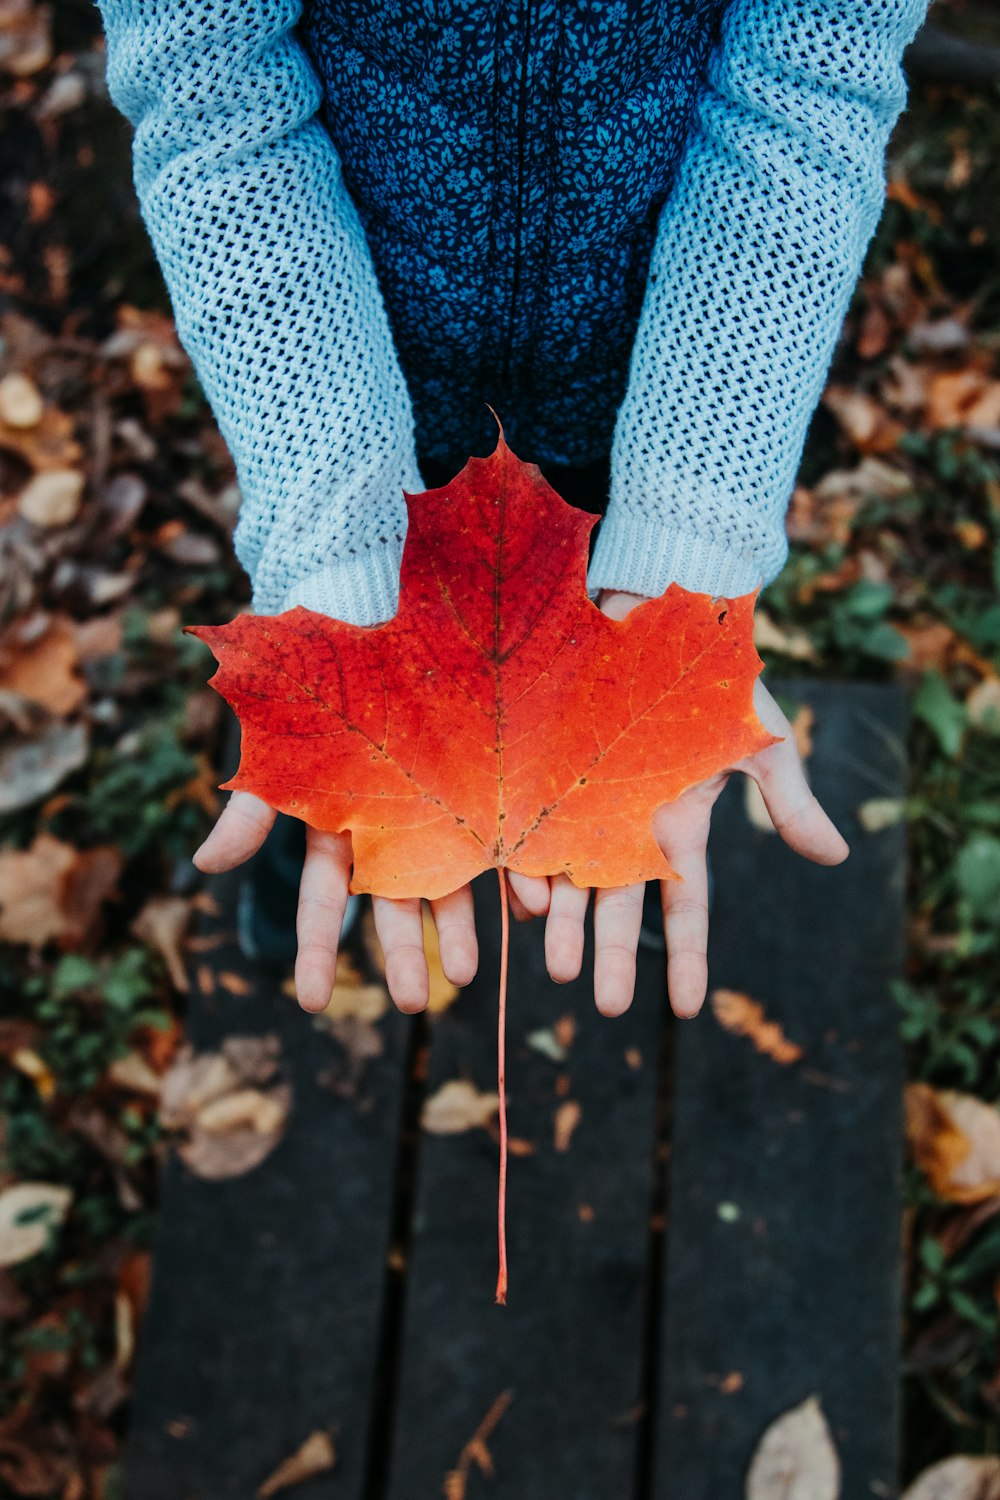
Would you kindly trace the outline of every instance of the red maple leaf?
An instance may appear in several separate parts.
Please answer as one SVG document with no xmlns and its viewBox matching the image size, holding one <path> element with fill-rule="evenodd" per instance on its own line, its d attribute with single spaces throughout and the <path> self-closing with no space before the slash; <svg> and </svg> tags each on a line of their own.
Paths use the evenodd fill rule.
<svg viewBox="0 0 1000 1500">
<path fill-rule="evenodd" d="M 220 662 L 212 683 L 238 713 L 242 730 L 241 767 L 226 787 L 244 790 L 322 830 L 352 833 L 353 889 L 393 897 L 441 897 L 490 867 L 544 877 L 564 872 L 579 886 L 606 887 L 674 876 L 650 829 L 654 809 L 773 740 L 756 719 L 752 686 L 762 667 L 752 642 L 754 594 L 727 601 L 673 587 L 615 622 L 586 596 L 588 537 L 597 519 L 564 503 L 534 466 L 516 459 L 501 436 L 491 457 L 471 459 L 449 486 L 406 498 L 409 519 L 397 616 L 378 628 L 357 627 L 298 608 L 276 617 L 241 616 L 225 626 L 192 628 Z"/>
</svg>

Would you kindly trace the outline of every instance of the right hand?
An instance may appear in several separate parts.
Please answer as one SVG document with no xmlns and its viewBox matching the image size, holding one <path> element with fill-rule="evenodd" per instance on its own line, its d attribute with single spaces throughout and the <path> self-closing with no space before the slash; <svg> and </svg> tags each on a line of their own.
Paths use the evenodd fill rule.
<svg viewBox="0 0 1000 1500">
<path fill-rule="evenodd" d="M 353 855 L 350 834 L 324 833 L 307 826 L 305 859 L 300 885 L 296 927 L 298 947 L 294 975 L 296 997 L 304 1011 L 319 1012 L 328 1005 L 334 984 L 341 927 L 348 898 Z M 421 904 L 418 898 L 396 899 L 374 896 L 372 902 L 376 929 L 385 960 L 385 979 L 393 1002 L 406 1014 L 425 1009 L 429 996 L 429 976 L 424 952 Z M 210 874 L 231 870 L 251 857 L 261 847 L 276 818 L 276 811 L 252 793 L 234 791 L 212 831 L 193 857 L 197 869 Z M 477 970 L 478 954 L 471 889 L 468 885 L 429 903 L 439 938 L 442 969 L 451 983 L 461 986 L 469 983 Z M 549 881 L 508 873 L 512 909 L 521 919 L 546 913 L 549 902 Z"/>
</svg>

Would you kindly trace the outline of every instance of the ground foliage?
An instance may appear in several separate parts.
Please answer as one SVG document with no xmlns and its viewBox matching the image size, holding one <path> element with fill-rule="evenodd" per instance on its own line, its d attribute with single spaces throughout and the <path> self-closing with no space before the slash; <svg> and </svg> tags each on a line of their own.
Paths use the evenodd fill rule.
<svg viewBox="0 0 1000 1500">
<path fill-rule="evenodd" d="M 81 1500 L 115 1498 L 134 1344 L 147 1284 L 158 1172 L 168 1126 L 215 1175 L 245 1168 L 280 1130 L 288 1104 L 275 1059 L 245 1053 L 194 1060 L 179 1050 L 186 986 L 198 982 L 197 938 L 186 936 L 201 901 L 188 858 L 215 805 L 219 702 L 206 688 L 207 654 L 180 624 L 228 620 L 246 599 L 228 542 L 237 499 L 230 462 L 176 338 L 131 192 L 127 130 L 106 100 L 97 13 L 81 0 L 51 8 L 6 0 L 0 6 L 0 123 L 6 148 L 0 193 L 0 1189 L 0 1492 Z M 911 1064 L 907 1237 L 907 1474 L 955 1453 L 990 1453 L 1000 1428 L 998 1289 L 1000 1285 L 1000 795 L 1000 126 L 992 93 L 914 84 L 911 111 L 893 142 L 889 203 L 813 426 L 791 514 L 792 560 L 760 611 L 758 644 L 781 670 L 902 680 L 912 692 L 911 789 L 903 807 L 876 795 L 858 811 L 858 838 L 904 816 L 912 850 L 909 969 L 896 994 Z M 350 1002 L 385 1003 L 367 982 Z M 157 1108 L 169 1068 L 168 1108 Z"/>
</svg>

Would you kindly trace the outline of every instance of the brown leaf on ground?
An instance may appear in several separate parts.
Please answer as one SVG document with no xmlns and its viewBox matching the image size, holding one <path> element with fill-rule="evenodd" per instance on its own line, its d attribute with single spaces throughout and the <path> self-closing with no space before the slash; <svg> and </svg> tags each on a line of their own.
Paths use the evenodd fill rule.
<svg viewBox="0 0 1000 1500">
<path fill-rule="evenodd" d="M 912 1155 L 939 1197 L 954 1203 L 977 1203 L 1000 1194 L 1000 1110 L 971 1095 L 949 1090 L 939 1091 L 926 1084 L 914 1083 L 906 1089 L 906 1134 Z"/>
<path fill-rule="evenodd" d="M 291 1087 L 280 1083 L 267 1091 L 246 1089 L 208 1106 L 193 1122 L 187 1139 L 177 1145 L 178 1154 L 192 1172 L 205 1180 L 220 1181 L 244 1175 L 261 1164 L 280 1142 L 292 1101 Z"/>
<path fill-rule="evenodd" d="M 471 1438 L 462 1448 L 456 1468 L 446 1475 L 443 1490 L 444 1500 L 466 1500 L 468 1481 L 473 1465 L 477 1467 L 484 1478 L 493 1478 L 494 1468 L 487 1441 L 508 1409 L 513 1399 L 513 1392 L 509 1390 L 503 1392 L 495 1399 L 486 1415 Z"/>
<path fill-rule="evenodd" d="M 331 1029 L 338 1023 L 347 1020 L 355 1020 L 370 1024 L 382 1018 L 389 1008 L 389 997 L 384 983 L 368 983 L 343 952 L 338 958 L 336 980 L 327 1007 L 316 1015 L 317 1024 Z M 294 980 L 289 980 L 286 987 L 294 998 Z"/>
<path fill-rule="evenodd" d="M 86 478 L 81 471 L 70 469 L 51 469 L 36 474 L 19 494 L 17 501 L 18 511 L 24 519 L 41 528 L 63 527 L 76 518 L 80 510 Z"/>
<path fill-rule="evenodd" d="M 131 1051 L 110 1063 L 106 1076 L 108 1081 L 117 1087 L 132 1092 L 158 1099 L 162 1088 L 162 1080 L 141 1054 L 135 1051 Z"/>
<path fill-rule="evenodd" d="M 40 71 L 48 65 L 52 58 L 51 19 L 51 6 L 38 5 L 29 0 L 6 0 L 0 11 L 0 70 L 15 78 L 26 78 Z"/>
<path fill-rule="evenodd" d="M 830 1500 L 841 1500 L 840 1464 L 827 1422 L 817 1399 L 810 1396 L 804 1403 L 778 1417 L 765 1432 L 752 1459 L 747 1479 L 746 1500 Z"/>
<path fill-rule="evenodd" d="M 333 1468 L 336 1462 L 336 1454 L 333 1441 L 328 1432 L 320 1430 L 312 1434 L 295 1453 L 281 1463 L 274 1472 L 256 1491 L 257 1500 L 269 1500 L 269 1497 Z"/>
<path fill-rule="evenodd" d="M 83 725 L 55 722 L 43 728 L 32 740 L 0 746 L 0 814 L 19 811 L 40 801 L 56 789 L 64 779 L 84 764 L 88 751 L 88 733 Z"/>
<path fill-rule="evenodd" d="M 109 846 L 82 852 L 48 834 L 39 834 L 28 851 L 0 851 L 0 940 L 28 945 L 36 949 L 55 939 L 66 948 L 82 944 L 95 926 L 103 903 L 113 897 L 122 862 L 119 852 Z"/>
<path fill-rule="evenodd" d="M 47 1246 L 51 1233 L 62 1224 L 72 1200 L 72 1193 L 67 1187 L 41 1182 L 21 1182 L 0 1192 L 0 1269 L 19 1264 L 35 1256 Z"/>
<path fill-rule="evenodd" d="M 977 684 L 970 692 L 966 701 L 966 709 L 970 723 L 976 728 L 991 734 L 1000 734 L 1000 679 L 991 677 Z"/>
<path fill-rule="evenodd" d="M 14 372 L 6 375 L 0 382 L 0 423 L 19 429 L 30 429 L 40 422 L 44 409 L 44 402 L 36 384 L 31 378 L 21 373 Z"/>
<path fill-rule="evenodd" d="M 940 371 L 929 382 L 927 403 L 924 415 L 924 425 L 932 431 L 960 427 L 983 427 L 990 428 L 1000 426 L 1000 381 L 992 380 L 981 371 L 972 368 L 954 371 Z"/>
<path fill-rule="evenodd" d="M 959 1456 L 947 1459 L 934 1465 L 917 1478 L 905 1491 L 902 1500 L 1000 1500 L 1000 1458 Z"/>
<path fill-rule="evenodd" d="M 860 805 L 857 811 L 858 820 L 865 832 L 876 833 L 897 825 L 904 819 L 906 811 L 906 799 L 894 798 L 873 798 Z"/>
<path fill-rule="evenodd" d="M 9 633 L 0 649 L 0 691 L 13 693 L 48 710 L 58 716 L 67 716 L 76 710 L 87 696 L 87 686 L 78 673 L 79 653 L 73 622 L 66 616 L 52 616 L 40 634 L 27 641 Z"/>
<path fill-rule="evenodd" d="M 759 651 L 770 650 L 796 661 L 813 661 L 816 657 L 815 647 L 807 634 L 800 628 L 778 626 L 766 610 L 758 607 L 754 620 L 754 644 Z"/>
<path fill-rule="evenodd" d="M 266 1159 L 282 1139 L 293 1097 L 289 1084 L 271 1081 L 278 1067 L 277 1037 L 229 1037 L 220 1052 L 196 1054 L 189 1044 L 182 1049 L 163 1081 L 159 1111 L 164 1127 L 181 1135 L 176 1150 L 193 1173 L 208 1180 L 222 1180 L 246 1174 Z"/>
<path fill-rule="evenodd" d="M 741 993 L 726 989 L 716 989 L 711 995 L 711 1009 L 716 1019 L 726 1030 L 749 1039 L 757 1051 L 782 1065 L 789 1065 L 800 1060 L 803 1055 L 801 1047 L 787 1039 L 780 1025 L 767 1019 L 762 1005 Z"/>
<path fill-rule="evenodd" d="M 186 993 L 189 987 L 183 955 L 183 940 L 191 920 L 191 905 L 187 898 L 180 896 L 161 895 L 150 898 L 131 924 L 131 930 L 135 936 L 155 949 L 163 960 L 174 988 L 181 993 Z"/>
<path fill-rule="evenodd" d="M 449 1080 L 425 1101 L 421 1116 L 421 1126 L 425 1131 L 435 1134 L 455 1134 L 488 1125 L 499 1108 L 499 1096 L 495 1093 L 481 1092 L 472 1084 L 464 1080 Z"/>
<path fill-rule="evenodd" d="M 34 471 L 41 472 L 75 470 L 83 456 L 83 451 L 75 436 L 75 422 L 71 416 L 53 407 L 46 407 L 39 421 L 26 428 L 0 422 L 0 448 L 13 452 Z"/>
<path fill-rule="evenodd" d="M 575 1131 L 582 1117 L 582 1108 L 577 1100 L 565 1100 L 556 1110 L 554 1122 L 554 1149 L 560 1154 L 568 1151 Z"/>
<path fill-rule="evenodd" d="M 870 454 L 885 453 L 896 448 L 903 429 L 890 415 L 886 408 L 872 396 L 858 389 L 834 384 L 827 387 L 822 402 L 832 413 L 847 436 L 861 452 Z"/>
</svg>

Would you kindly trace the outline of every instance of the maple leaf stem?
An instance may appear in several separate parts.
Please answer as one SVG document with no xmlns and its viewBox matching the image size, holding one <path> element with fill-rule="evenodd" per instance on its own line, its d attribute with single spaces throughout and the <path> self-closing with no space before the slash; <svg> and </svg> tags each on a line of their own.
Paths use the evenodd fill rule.
<svg viewBox="0 0 1000 1500">
<path fill-rule="evenodd" d="M 496 1302 L 502 1305 L 506 1303 L 508 1279 L 507 1268 L 506 1233 L 507 1128 L 505 1086 L 505 1049 L 506 1003 L 509 937 L 509 906 L 505 871 L 501 867 L 498 871 L 500 886 L 501 912 L 501 940 L 498 1021 L 498 1086 L 499 1108 L 499 1176 L 498 1199 L 498 1237 L 499 1265 L 496 1292 Z"/>
</svg>

